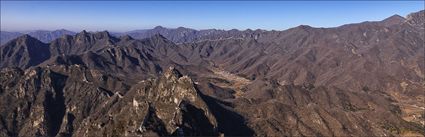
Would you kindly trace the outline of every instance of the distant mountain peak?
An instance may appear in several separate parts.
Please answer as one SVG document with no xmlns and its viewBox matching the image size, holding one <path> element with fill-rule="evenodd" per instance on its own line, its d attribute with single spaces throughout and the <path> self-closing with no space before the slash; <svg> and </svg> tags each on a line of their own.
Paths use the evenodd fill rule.
<svg viewBox="0 0 425 137">
<path fill-rule="evenodd" d="M 131 40 L 135 39 L 130 36 L 126 34 L 127 35 L 124 35 L 118 38 L 122 39 L 120 40 L 126 40 L 124 41 Z"/>
<path fill-rule="evenodd" d="M 22 39 L 33 38 L 28 34 L 24 34 L 20 36 L 16 39 Z"/>
<path fill-rule="evenodd" d="M 404 20 L 405 18 L 397 14 L 395 14 L 383 20 L 395 19 L 400 20 Z"/>
<path fill-rule="evenodd" d="M 28 34 L 24 34 L 16 38 L 17 41 L 36 41 L 41 43 L 42 42 Z"/>
<path fill-rule="evenodd" d="M 176 30 L 194 30 L 194 29 L 183 27 L 180 27 L 176 28 Z"/>
<path fill-rule="evenodd" d="M 167 29 L 165 27 L 161 26 L 157 26 L 152 29 L 157 29 L 155 30 L 160 29 Z"/>
<path fill-rule="evenodd" d="M 395 14 L 395 15 L 389 17 L 381 21 L 383 23 L 386 25 L 394 25 L 403 23 L 406 19 L 403 17 L 399 15 Z"/>
<path fill-rule="evenodd" d="M 41 45 L 45 44 L 44 43 L 36 38 L 35 38 L 28 34 L 24 34 L 24 35 L 17 37 L 16 40 L 17 42 L 27 46 Z"/>
<path fill-rule="evenodd" d="M 295 28 L 309 29 L 314 28 L 308 25 L 300 25 Z"/>
<path fill-rule="evenodd" d="M 109 32 L 106 30 L 97 32 L 96 33 L 104 34 L 108 34 L 109 36 Z"/>
<path fill-rule="evenodd" d="M 84 30 L 76 34 L 78 36 L 85 36 L 89 34 L 86 30 Z"/>
<path fill-rule="evenodd" d="M 298 30 L 307 31 L 314 29 L 314 28 L 308 25 L 299 25 L 299 26 L 289 29 L 289 30 L 293 30 L 300 31 Z"/>
<path fill-rule="evenodd" d="M 66 32 L 75 33 L 69 30 L 63 29 L 58 29 L 53 31 L 54 32 Z"/>
<path fill-rule="evenodd" d="M 96 32 L 94 35 L 97 37 L 102 38 L 107 38 L 111 37 L 110 33 L 109 32 L 105 30 L 105 31 Z"/>
</svg>

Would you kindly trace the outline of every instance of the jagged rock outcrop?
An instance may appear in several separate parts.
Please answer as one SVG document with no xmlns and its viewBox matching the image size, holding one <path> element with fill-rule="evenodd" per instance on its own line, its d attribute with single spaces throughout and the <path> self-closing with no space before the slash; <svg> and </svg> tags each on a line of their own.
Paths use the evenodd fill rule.
<svg viewBox="0 0 425 137">
<path fill-rule="evenodd" d="M 162 136 L 177 135 L 184 135 L 193 136 L 198 135 L 211 136 L 218 135 L 217 122 L 194 86 L 193 81 L 187 76 L 183 76 L 173 68 L 165 71 L 163 76 L 158 79 L 153 79 L 142 81 L 127 91 L 121 91 L 113 92 L 96 81 L 90 71 L 77 65 L 73 65 L 69 68 L 60 67 L 52 68 L 36 68 L 24 71 L 17 69 L 2 69 L 0 78 L 1 112 L 0 116 L 1 120 L 0 129 L 2 136 L 95 136 L 100 135 L 111 136 L 158 135 Z M 14 102 L 11 106 L 8 102 Z"/>
<path fill-rule="evenodd" d="M 14 69 L 6 68 L 1 70 L 0 84 L 1 86 L 0 93 L 2 99 L 0 105 L 2 113 L 0 115 L 2 123 L 0 127 L 3 136 L 44 136 L 71 135 L 79 127 L 79 123 L 88 116 L 93 113 L 96 108 L 113 94 L 112 92 L 102 86 L 102 84 L 97 84 L 88 77 L 92 77 L 89 71 L 82 67 L 76 66 L 71 66 L 67 67 L 63 66 L 54 69 L 42 68 L 34 68 L 23 71 L 19 69 Z M 62 71 L 56 71 L 60 69 Z"/>
<path fill-rule="evenodd" d="M 83 53 L 87 51 L 96 51 L 104 48 L 117 46 L 115 44 L 118 40 L 117 38 L 113 37 L 106 31 L 94 33 L 89 33 L 84 30 L 81 32 L 76 34 L 75 36 L 65 35 L 51 42 L 50 45 L 52 55 L 55 56 L 65 54 L 79 54 Z"/>
<path fill-rule="evenodd" d="M 194 86 L 192 81 L 189 77 L 181 75 L 177 70 L 171 68 L 165 72 L 159 79 L 151 79 L 139 82 L 129 91 L 125 94 L 121 95 L 117 95 L 112 99 L 103 104 L 104 107 L 96 114 L 87 118 L 83 123 L 84 127 L 80 128 L 75 134 L 80 136 L 111 135 L 116 135 L 121 136 L 125 135 L 129 136 L 144 135 L 151 136 L 155 135 L 164 136 L 176 135 L 181 136 L 211 136 L 218 135 L 217 124 L 215 118 L 212 114 Z"/>
<path fill-rule="evenodd" d="M 416 27 L 424 29 L 425 23 L 425 10 L 421 10 L 421 11 L 409 14 L 408 16 L 407 14 L 407 19 L 406 21 L 407 23 Z"/>
</svg>

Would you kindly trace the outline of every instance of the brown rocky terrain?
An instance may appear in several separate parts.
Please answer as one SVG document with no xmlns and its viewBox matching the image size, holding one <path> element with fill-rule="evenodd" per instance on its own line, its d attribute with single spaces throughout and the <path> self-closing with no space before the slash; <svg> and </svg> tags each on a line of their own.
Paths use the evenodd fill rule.
<svg viewBox="0 0 425 137">
<path fill-rule="evenodd" d="M 171 31 L 159 27 L 140 36 L 148 38 L 139 39 L 126 35 L 116 37 L 106 32 L 91 33 L 84 31 L 72 36 L 67 34 L 48 43 L 44 43 L 28 35 L 21 36 L 0 47 L 0 136 L 196 136 L 390 136 L 425 136 L 425 86 L 424 11 L 409 14 L 406 18 L 396 15 L 381 21 L 356 23 L 333 28 L 315 28 L 303 25 L 283 31 L 239 31 L 235 30 L 210 32 L 206 35 L 194 30 L 183 28 Z M 183 36 L 176 34 L 184 30 Z"/>
</svg>

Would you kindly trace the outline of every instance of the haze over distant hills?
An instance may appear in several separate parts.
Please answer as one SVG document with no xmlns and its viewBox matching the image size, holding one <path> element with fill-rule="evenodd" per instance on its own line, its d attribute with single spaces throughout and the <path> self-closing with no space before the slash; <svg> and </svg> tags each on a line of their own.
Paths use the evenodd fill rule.
<svg viewBox="0 0 425 137">
<path fill-rule="evenodd" d="M 17 37 L 0 46 L 0 136 L 200 136 L 398 136 L 425 136 L 425 94 L 425 38 L 425 11 L 421 10 L 404 17 L 395 15 L 381 21 L 348 24 L 333 28 L 316 28 L 304 25 L 281 31 L 247 30 L 195 30 L 181 27 L 174 29 L 159 27 L 147 30 L 140 30 L 123 33 L 95 32 L 82 31 L 75 34 L 66 30 L 49 32 L 38 32 L 22 35 L 15 33 L 5 32 L 5 38 Z M 43 39 L 50 42 L 44 42 L 38 39 Z"/>
<path fill-rule="evenodd" d="M 111 35 L 118 37 L 128 35 L 134 38 L 139 39 L 148 38 L 156 34 L 160 34 L 172 41 L 176 43 L 181 43 L 212 39 L 211 40 L 217 39 L 234 38 L 244 38 L 250 36 L 254 36 L 251 34 L 259 34 L 267 31 L 262 29 L 253 30 L 249 29 L 245 30 L 239 30 L 235 29 L 229 30 L 209 29 L 199 30 L 188 28 L 183 27 L 173 28 L 166 28 L 161 26 L 157 26 L 151 29 L 146 29 L 136 30 L 124 32 L 110 32 Z M 50 31 L 44 30 L 39 30 L 23 32 L 15 32 L 1 31 L 0 39 L 0 43 L 3 44 L 24 34 L 27 34 L 42 41 L 42 42 L 47 43 L 64 35 L 74 35 L 77 33 L 68 30 L 62 29 Z M 406 19 L 398 15 L 394 15 L 382 21 L 388 25 L 402 22 Z M 411 18 L 410 15 L 406 18 Z M 413 23 L 418 21 L 412 21 Z"/>
<path fill-rule="evenodd" d="M 51 42 L 51 41 L 60 37 L 64 35 L 73 35 L 77 33 L 63 29 L 60 29 L 60 30 L 49 31 L 43 30 L 30 31 L 25 33 L 17 32 L 0 31 L 0 43 L 3 44 L 22 35 L 27 34 L 45 43 Z"/>
<path fill-rule="evenodd" d="M 160 26 L 158 26 L 152 29 L 137 30 L 120 33 L 114 32 L 110 32 L 110 34 L 117 37 L 127 35 L 137 39 L 141 39 L 150 37 L 156 34 L 160 34 L 164 36 L 168 39 L 174 42 L 178 43 L 187 42 L 191 42 L 199 40 L 211 39 L 215 39 L 235 37 L 243 37 L 249 35 L 254 32 L 261 32 L 265 30 L 255 30 L 257 31 L 249 30 L 242 31 L 234 29 L 229 31 L 223 30 L 212 29 L 202 30 L 198 30 L 187 28 L 182 27 L 176 28 L 167 28 Z M 19 32 L 15 32 L 1 31 L 1 43 L 3 44 L 22 35 L 27 34 L 33 37 L 38 39 L 43 42 L 48 43 L 55 39 L 60 37 L 64 35 L 74 35 L 77 33 L 63 29 L 51 31 L 40 30 L 34 31 L 30 31 L 26 33 Z"/>
</svg>

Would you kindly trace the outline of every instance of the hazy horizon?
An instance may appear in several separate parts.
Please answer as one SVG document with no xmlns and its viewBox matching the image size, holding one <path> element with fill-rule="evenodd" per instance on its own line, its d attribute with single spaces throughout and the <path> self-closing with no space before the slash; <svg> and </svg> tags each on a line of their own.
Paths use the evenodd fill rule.
<svg viewBox="0 0 425 137">
<path fill-rule="evenodd" d="M 334 1 L 330 2 L 322 1 L 317 2 L 311 1 L 303 1 L 299 2 L 291 1 L 270 1 L 266 2 L 246 1 L 234 1 L 230 2 L 220 1 L 161 1 L 157 2 L 147 1 L 124 1 L 122 2 L 114 1 L 16 1 L 1 1 L 1 31 L 21 32 L 39 30 L 46 30 L 50 31 L 54 30 L 63 29 L 78 32 L 85 30 L 94 32 L 98 31 L 121 32 L 136 30 L 151 29 L 157 26 L 162 26 L 166 28 L 174 28 L 181 27 L 190 28 L 198 30 L 207 29 L 220 29 L 227 30 L 234 29 L 243 30 L 250 29 L 254 30 L 258 29 L 267 30 L 283 30 L 301 25 L 308 25 L 314 27 L 335 27 L 346 24 L 367 21 L 379 21 L 396 14 L 405 17 L 407 14 L 423 10 L 424 1 Z"/>
</svg>

